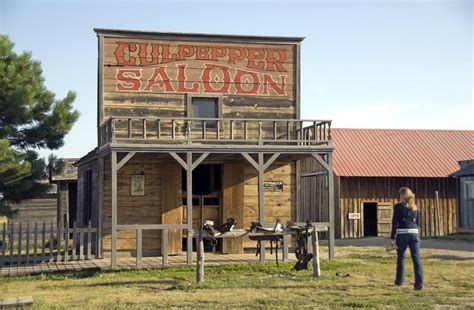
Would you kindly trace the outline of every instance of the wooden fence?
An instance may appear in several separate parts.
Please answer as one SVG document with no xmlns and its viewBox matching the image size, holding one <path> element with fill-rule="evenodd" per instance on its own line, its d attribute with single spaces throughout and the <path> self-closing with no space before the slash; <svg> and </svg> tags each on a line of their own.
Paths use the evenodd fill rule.
<svg viewBox="0 0 474 310">
<path fill-rule="evenodd" d="M 92 227 L 90 220 L 86 228 L 78 228 L 75 221 L 71 228 L 68 222 L 65 223 L 64 227 L 58 226 L 52 222 L 50 224 L 34 222 L 20 223 L 4 223 L 1 230 L 0 243 L 1 248 L 0 259 L 0 266 L 12 265 L 33 264 L 48 262 L 70 261 L 77 260 L 85 260 L 97 257 L 98 249 L 98 229 Z"/>
</svg>

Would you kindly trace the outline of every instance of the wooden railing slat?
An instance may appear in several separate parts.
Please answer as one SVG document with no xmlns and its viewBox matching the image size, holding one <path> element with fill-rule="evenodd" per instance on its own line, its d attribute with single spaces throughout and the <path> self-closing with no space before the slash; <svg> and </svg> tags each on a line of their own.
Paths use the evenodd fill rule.
<svg viewBox="0 0 474 310">
<path fill-rule="evenodd" d="M 10 237 L 9 235 L 10 241 L 10 265 L 13 265 L 14 260 L 13 256 L 14 246 L 14 226 L 12 222 L 10 225 Z"/>
<path fill-rule="evenodd" d="M 72 260 L 76 260 L 77 259 L 76 255 L 77 239 L 76 221 L 75 220 L 73 224 L 72 243 Z"/>
<path fill-rule="evenodd" d="M 90 259 L 92 255 L 91 247 L 92 245 L 92 227 L 91 220 L 89 220 L 87 230 L 87 242 L 88 242 L 87 246 L 86 259 Z"/>
<path fill-rule="evenodd" d="M 35 222 L 34 229 L 34 248 L 33 261 L 36 265 L 37 261 L 38 243 L 38 224 L 39 223 Z"/>
<path fill-rule="evenodd" d="M 6 244 L 6 223 L 3 223 L 2 228 L 2 254 L 1 261 L 0 265 L 3 266 L 5 263 Z"/>
<path fill-rule="evenodd" d="M 27 222 L 26 235 L 26 264 L 28 265 L 30 262 L 30 248 L 29 250 L 30 244 L 30 224 L 31 223 Z"/>
<path fill-rule="evenodd" d="M 44 262 L 45 260 L 46 249 L 45 245 L 46 235 L 46 226 L 45 221 L 43 221 L 42 232 L 42 249 L 41 258 L 41 262 Z"/>
<path fill-rule="evenodd" d="M 53 251 L 54 241 L 54 235 L 53 226 L 53 222 L 51 221 L 50 227 L 50 231 L 49 248 L 49 262 L 53 262 L 53 257 L 54 249 Z"/>
<path fill-rule="evenodd" d="M 79 242 L 79 260 L 84 260 L 84 231 L 82 230 L 80 230 L 79 235 L 80 235 Z"/>
<path fill-rule="evenodd" d="M 64 261 L 68 261 L 69 259 L 69 240 L 70 236 L 69 229 L 69 223 L 67 220 L 65 223 L 64 240 Z"/>
<path fill-rule="evenodd" d="M 22 224 L 20 221 L 18 231 L 18 260 L 17 262 L 19 266 L 22 262 Z"/>
<path fill-rule="evenodd" d="M 57 228 L 57 244 L 56 261 L 58 262 L 62 260 L 61 250 L 62 242 L 62 238 L 61 225 L 58 225 Z"/>
</svg>

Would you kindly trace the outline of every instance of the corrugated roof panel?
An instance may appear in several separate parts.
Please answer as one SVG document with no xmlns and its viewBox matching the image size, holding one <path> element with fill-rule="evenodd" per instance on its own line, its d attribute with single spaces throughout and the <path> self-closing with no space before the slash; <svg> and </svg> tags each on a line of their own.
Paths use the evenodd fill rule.
<svg viewBox="0 0 474 310">
<path fill-rule="evenodd" d="M 458 160 L 474 159 L 474 131 L 460 130 L 408 130 L 386 129 L 347 129 L 333 128 L 331 133 L 335 148 L 334 155 L 334 172 L 340 176 L 367 176 L 430 177 L 446 177 L 458 170 Z"/>
</svg>

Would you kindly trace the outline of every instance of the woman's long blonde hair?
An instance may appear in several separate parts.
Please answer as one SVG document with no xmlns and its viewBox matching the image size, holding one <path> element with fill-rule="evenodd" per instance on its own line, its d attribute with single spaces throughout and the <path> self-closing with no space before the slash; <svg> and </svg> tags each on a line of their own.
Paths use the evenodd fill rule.
<svg viewBox="0 0 474 310">
<path fill-rule="evenodd" d="M 410 188 L 406 187 L 401 187 L 399 191 L 400 197 L 402 201 L 402 202 L 405 206 L 407 208 L 410 210 L 414 211 L 418 208 L 417 207 L 415 203 L 415 195 L 411 190 Z"/>
</svg>

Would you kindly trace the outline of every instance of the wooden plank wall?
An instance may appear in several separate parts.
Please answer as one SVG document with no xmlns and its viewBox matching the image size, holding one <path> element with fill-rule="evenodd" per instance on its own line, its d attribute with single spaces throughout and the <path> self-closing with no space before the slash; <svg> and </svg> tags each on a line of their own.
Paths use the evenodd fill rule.
<svg viewBox="0 0 474 310">
<path fill-rule="evenodd" d="M 339 229 L 342 238 L 355 238 L 363 236 L 363 224 L 361 220 L 347 220 L 348 213 L 363 213 L 362 206 L 364 202 L 382 202 L 394 205 L 399 199 L 398 190 L 404 186 L 411 188 L 414 192 L 416 196 L 416 202 L 420 209 L 421 213 L 421 228 L 422 236 L 435 236 L 438 228 L 437 217 L 435 205 L 435 191 L 439 192 L 441 222 L 445 234 L 455 233 L 457 225 L 457 194 L 458 180 L 451 178 L 418 178 L 358 177 L 338 177 L 340 185 L 339 184 L 340 197 L 339 201 L 340 209 L 339 215 L 340 219 L 340 224 Z"/>
<path fill-rule="evenodd" d="M 459 224 L 460 222 L 460 228 L 466 228 L 474 229 L 474 199 L 467 199 L 467 189 L 466 182 L 474 182 L 474 176 L 467 176 L 465 177 L 461 177 L 460 180 L 460 219 Z"/>
<path fill-rule="evenodd" d="M 162 200 L 162 224 L 177 224 L 182 223 L 183 219 L 182 204 L 181 205 L 182 168 L 178 163 L 160 164 L 161 172 Z M 168 254 L 171 255 L 182 253 L 182 238 L 183 234 L 181 229 L 169 230 L 168 235 Z"/>
<path fill-rule="evenodd" d="M 264 175 L 264 181 L 284 181 L 283 192 L 264 192 L 265 218 L 265 223 L 274 223 L 278 217 L 284 225 L 289 220 L 296 221 L 296 166 L 294 162 L 292 163 L 277 161 L 268 168 Z M 244 228 L 249 228 L 252 221 L 258 221 L 258 177 L 255 169 L 249 164 L 245 162 L 244 175 L 244 197 L 243 201 L 244 215 Z M 251 241 L 247 239 L 244 242 L 244 248 L 255 248 L 256 244 L 255 241 Z"/>
<path fill-rule="evenodd" d="M 10 223 L 16 223 L 37 222 L 42 223 L 43 221 L 49 224 L 53 221 L 56 225 L 57 217 L 57 201 L 56 194 L 50 194 L 42 196 L 41 198 L 35 198 L 30 200 L 26 200 L 18 204 L 13 204 L 12 207 L 13 210 L 18 210 L 16 214 L 12 218 L 7 221 Z"/>
<path fill-rule="evenodd" d="M 126 117 L 130 116 L 145 117 L 184 117 L 189 116 L 187 112 L 187 94 L 197 95 L 207 93 L 222 97 L 222 116 L 227 118 L 231 117 L 240 118 L 296 118 L 297 109 L 296 105 L 297 61 L 296 44 L 269 44 L 245 43 L 173 41 L 157 39 L 149 39 L 104 37 L 101 47 L 103 55 L 100 80 L 99 101 L 103 104 L 99 108 L 99 125 L 110 117 Z M 248 56 L 247 48 L 254 49 L 259 52 L 272 50 L 281 50 L 286 54 L 285 59 L 282 63 L 284 72 L 277 71 L 278 67 L 268 68 L 266 58 L 259 56 L 250 62 L 255 62 L 258 68 L 248 68 L 249 63 L 248 59 L 231 61 L 227 56 L 211 59 L 196 56 L 199 48 L 222 48 L 226 51 L 241 48 Z M 193 47 L 195 53 L 185 59 L 175 60 L 162 64 L 161 62 L 163 47 L 158 48 L 159 58 L 159 63 L 151 65 L 142 63 L 139 55 L 142 42 L 146 45 L 147 59 L 151 58 L 151 51 L 152 45 L 169 45 L 170 54 L 178 53 L 178 46 L 185 45 Z M 256 76 L 259 76 L 260 82 L 257 93 L 245 94 L 236 94 L 236 88 L 233 78 L 238 70 L 245 70 Z M 226 92 L 204 90 L 202 85 L 203 71 L 208 64 L 229 69 L 230 83 L 220 70 L 210 70 L 210 84 L 213 89 L 219 89 L 225 84 L 231 84 Z M 160 67 L 164 67 L 169 77 L 168 81 L 174 90 L 166 89 L 164 81 L 146 90 L 144 88 L 153 74 L 153 70 Z M 198 91 L 178 90 L 178 66 L 184 66 L 186 70 L 186 87 L 190 88 L 194 83 L 201 85 Z M 278 93 L 268 84 L 263 83 L 263 74 L 270 75 L 275 82 L 280 83 L 283 75 L 285 80 L 284 94 Z M 242 87 L 246 89 L 253 87 L 251 74 L 247 74 L 242 77 Z M 117 50 L 123 51 L 125 60 L 135 57 L 138 61 L 133 64 L 125 64 L 117 54 Z M 137 90 L 128 89 L 134 82 L 141 83 L 141 87 Z M 124 82 L 120 77 L 119 72 L 127 72 L 128 82 Z M 132 47 L 119 48 L 119 42 L 130 42 Z M 122 124 L 116 124 L 116 131 L 120 132 Z M 140 78 L 136 78 L 136 71 L 140 71 Z M 136 51 L 129 51 L 136 47 Z M 273 56 L 278 57 L 278 53 Z"/>
<path fill-rule="evenodd" d="M 248 228 L 244 226 L 244 212 L 243 208 L 244 204 L 244 163 L 227 163 L 223 165 L 223 176 L 222 180 L 223 196 L 223 220 L 232 217 L 237 221 L 236 228 L 242 229 L 243 228 Z M 222 238 L 223 245 L 222 246 L 222 252 L 225 253 L 234 254 L 243 253 L 243 238 Z"/>
</svg>

